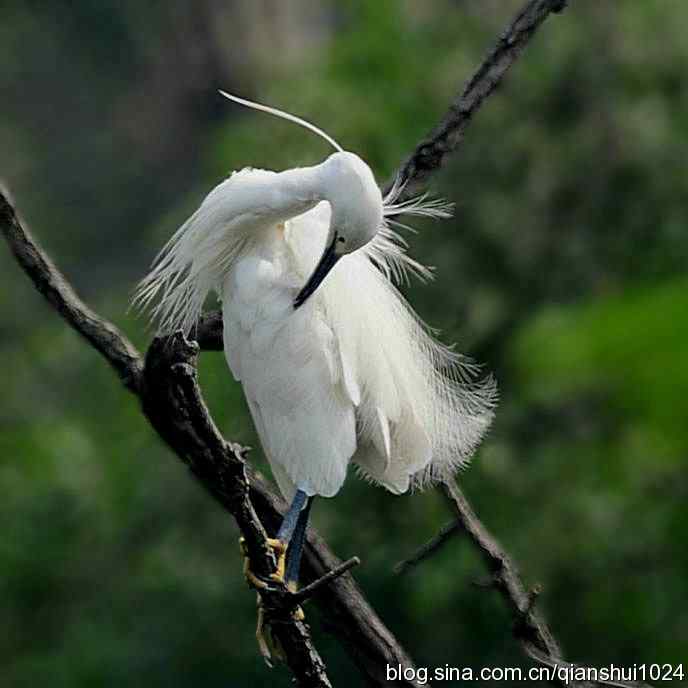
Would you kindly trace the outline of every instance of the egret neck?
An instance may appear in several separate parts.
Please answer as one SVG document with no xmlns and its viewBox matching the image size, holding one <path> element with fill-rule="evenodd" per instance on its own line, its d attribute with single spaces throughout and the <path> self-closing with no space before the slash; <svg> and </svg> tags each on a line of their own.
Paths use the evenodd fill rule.
<svg viewBox="0 0 688 688">
<path fill-rule="evenodd" d="M 313 167 L 281 173 L 286 174 L 298 173 L 296 177 L 288 177 L 287 185 L 296 184 L 294 193 L 316 201 L 327 201 L 331 207 L 331 220 L 323 254 L 310 277 L 294 301 L 294 307 L 298 308 L 312 295 L 341 257 L 364 246 L 374 239 L 384 222 L 384 208 L 383 199 L 370 167 L 358 156 L 349 152 L 338 152 L 331 155 L 321 164 Z"/>
</svg>

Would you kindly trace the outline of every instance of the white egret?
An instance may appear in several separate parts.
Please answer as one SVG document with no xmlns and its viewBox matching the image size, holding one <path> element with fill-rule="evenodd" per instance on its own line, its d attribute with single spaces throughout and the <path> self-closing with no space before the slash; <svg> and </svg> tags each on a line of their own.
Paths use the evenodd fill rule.
<svg viewBox="0 0 688 688">
<path fill-rule="evenodd" d="M 207 297 L 213 291 L 222 302 L 225 358 L 235 379 L 241 382 L 259 436 L 279 488 L 291 506 L 274 542 L 286 584 L 295 587 L 311 497 L 333 497 L 341 488 L 351 463 L 367 478 L 397 494 L 447 476 L 467 463 L 490 423 L 496 394 L 493 379 L 477 379 L 477 368 L 439 341 L 415 314 L 393 283 L 414 275 L 427 280 L 431 271 L 406 254 L 406 243 L 393 229 L 406 227 L 395 218 L 404 215 L 444 218 L 450 214 L 447 204 L 422 197 L 400 203 L 401 184 L 383 198 L 370 168 L 357 154 L 346 152 L 319 128 L 292 115 L 224 93 L 228 99 L 300 124 L 327 140 L 337 150 L 318 165 L 276 172 L 245 167 L 217 185 L 165 246 L 138 290 L 134 303 L 144 307 L 159 299 L 152 311 L 163 334 L 179 329 L 191 334 Z"/>
</svg>

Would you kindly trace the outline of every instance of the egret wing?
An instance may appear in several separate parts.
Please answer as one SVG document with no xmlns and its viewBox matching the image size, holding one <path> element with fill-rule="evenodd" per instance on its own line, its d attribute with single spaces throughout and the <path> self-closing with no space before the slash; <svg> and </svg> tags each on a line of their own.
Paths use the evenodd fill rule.
<svg viewBox="0 0 688 688">
<path fill-rule="evenodd" d="M 370 245 L 341 258 L 312 298 L 322 310 L 334 336 L 347 392 L 356 409 L 358 443 L 353 460 L 367 477 L 397 493 L 404 492 L 411 486 L 442 479 L 467 462 L 491 422 L 496 393 L 493 379 L 479 380 L 477 367 L 438 341 L 415 314 L 391 281 L 408 260 L 410 271 L 421 273 L 424 268 L 405 256 L 404 249 L 392 241 L 394 235 L 384 228 Z M 303 276 L 308 275 L 324 249 L 330 217 L 329 204 L 321 203 L 309 212 L 289 221 L 286 237 Z M 412 206 L 424 213 L 423 206 Z"/>
</svg>

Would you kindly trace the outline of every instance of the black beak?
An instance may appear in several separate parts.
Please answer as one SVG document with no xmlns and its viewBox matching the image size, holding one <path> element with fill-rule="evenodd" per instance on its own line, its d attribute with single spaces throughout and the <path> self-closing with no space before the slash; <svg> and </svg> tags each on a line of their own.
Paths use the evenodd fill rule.
<svg viewBox="0 0 688 688">
<path fill-rule="evenodd" d="M 341 256 L 335 253 L 335 248 L 337 240 L 337 234 L 335 233 L 333 240 L 324 252 L 321 258 L 309 279 L 294 300 L 294 309 L 299 308 L 315 291 L 322 282 Z"/>
</svg>

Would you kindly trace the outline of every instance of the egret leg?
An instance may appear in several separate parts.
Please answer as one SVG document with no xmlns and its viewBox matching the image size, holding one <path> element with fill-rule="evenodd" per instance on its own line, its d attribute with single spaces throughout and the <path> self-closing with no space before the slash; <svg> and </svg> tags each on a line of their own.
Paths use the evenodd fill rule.
<svg viewBox="0 0 688 688">
<path fill-rule="evenodd" d="M 289 508 L 283 519 L 282 523 L 277 534 L 277 539 L 288 546 L 294 534 L 300 515 L 308 500 L 306 493 L 301 490 L 297 490 Z"/>
<path fill-rule="evenodd" d="M 303 491 L 298 489 L 277 533 L 277 537 L 268 539 L 268 543 L 277 554 L 277 572 L 271 576 L 275 580 L 286 583 L 291 590 L 295 592 L 311 501 Z M 273 656 L 283 659 L 282 649 L 278 647 L 270 629 L 269 621 L 265 617 L 265 612 L 259 595 L 257 600 L 258 614 L 256 636 L 261 654 L 270 667 Z M 250 570 L 248 559 L 246 557 L 244 570 L 247 580 L 255 587 L 264 588 L 266 583 L 257 578 Z M 294 618 L 302 621 L 304 617 L 301 607 L 296 607 L 293 612 Z"/>
<path fill-rule="evenodd" d="M 310 510 L 312 504 L 313 498 L 307 498 L 306 504 L 299 513 L 296 525 L 287 551 L 285 581 L 288 588 L 294 593 L 297 588 L 301 561 L 306 537 L 306 533 Z"/>
<path fill-rule="evenodd" d="M 285 582 L 285 573 L 287 552 L 296 530 L 308 498 L 304 491 L 297 490 L 290 506 L 284 517 L 276 538 L 267 538 L 267 544 L 272 548 L 277 560 L 277 570 L 269 577 L 280 584 Z M 258 589 L 264 589 L 269 583 L 258 578 L 250 569 L 250 562 L 247 556 L 242 538 L 240 544 L 244 560 L 244 574 L 249 584 Z"/>
</svg>

